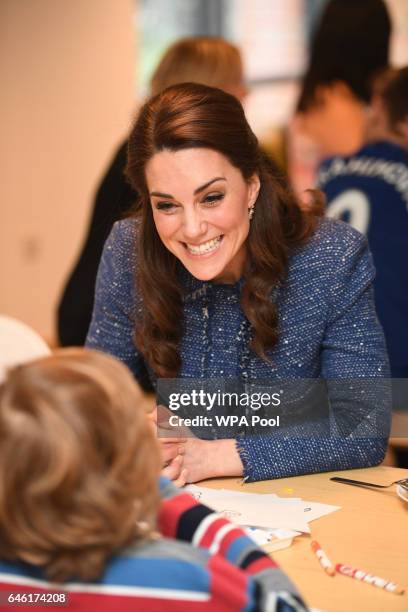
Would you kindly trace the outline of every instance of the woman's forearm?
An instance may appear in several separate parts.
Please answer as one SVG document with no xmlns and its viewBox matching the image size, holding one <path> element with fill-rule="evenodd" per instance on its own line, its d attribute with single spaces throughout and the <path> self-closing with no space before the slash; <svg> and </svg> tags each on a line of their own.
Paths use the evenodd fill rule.
<svg viewBox="0 0 408 612">
<path fill-rule="evenodd" d="M 244 465 L 244 472 L 248 481 L 253 481 L 294 476 L 311 473 L 367 467 L 378 465 L 383 460 L 387 445 L 387 438 L 383 437 L 349 438 L 289 438 L 284 440 L 270 436 L 247 436 L 239 439 L 238 444 Z"/>
<path fill-rule="evenodd" d="M 214 471 L 214 477 L 231 476 L 241 476 L 243 473 L 243 465 L 236 447 L 236 441 L 233 439 L 223 439 L 219 440 L 212 441 L 211 456 L 211 464 Z"/>
</svg>

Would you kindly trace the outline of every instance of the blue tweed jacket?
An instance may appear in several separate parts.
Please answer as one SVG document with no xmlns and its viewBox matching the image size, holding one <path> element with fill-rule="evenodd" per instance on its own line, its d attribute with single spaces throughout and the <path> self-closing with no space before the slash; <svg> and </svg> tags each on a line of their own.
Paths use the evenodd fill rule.
<svg viewBox="0 0 408 612">
<path fill-rule="evenodd" d="M 268 363 L 248 349 L 250 326 L 240 307 L 239 299 L 242 280 L 233 286 L 199 281 L 183 269 L 185 333 L 180 346 L 182 365 L 179 377 L 184 378 L 207 379 L 224 377 L 253 380 L 290 379 L 382 379 L 389 376 L 388 363 L 383 335 L 374 310 L 372 287 L 374 268 L 364 237 L 345 223 L 322 218 L 312 238 L 290 258 L 286 280 L 272 294 L 278 305 L 279 319 L 279 342 L 268 354 Z M 376 386 L 369 385 L 360 391 L 361 398 L 340 397 L 345 389 L 332 391 L 331 406 L 341 430 L 341 421 L 358 412 L 359 420 L 375 415 L 376 425 L 374 434 L 354 434 L 326 436 L 276 436 L 272 433 L 238 436 L 237 445 L 248 481 L 297 475 L 307 473 L 373 466 L 381 462 L 385 453 L 390 418 L 388 401 L 378 401 Z M 140 301 L 135 294 L 134 279 L 136 260 L 137 223 L 133 218 L 116 223 L 105 245 L 98 274 L 93 315 L 86 346 L 110 353 L 124 362 L 139 380 L 146 371 L 146 366 L 134 346 L 132 319 Z M 154 375 L 150 370 L 149 375 L 154 385 Z"/>
</svg>

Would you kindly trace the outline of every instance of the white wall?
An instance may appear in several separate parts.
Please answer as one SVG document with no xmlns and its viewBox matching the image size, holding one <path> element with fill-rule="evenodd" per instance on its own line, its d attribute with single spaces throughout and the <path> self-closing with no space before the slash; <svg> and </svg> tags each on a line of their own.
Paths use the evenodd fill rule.
<svg viewBox="0 0 408 612">
<path fill-rule="evenodd" d="M 0 313 L 12 315 L 28 323 L 48 339 L 54 338 L 55 308 L 63 283 L 80 247 L 84 234 L 94 188 L 115 147 L 127 131 L 133 106 L 134 58 L 134 0 L 0 0 L 0 80 L 1 84 L 0 115 L 1 127 L 0 150 Z"/>
</svg>

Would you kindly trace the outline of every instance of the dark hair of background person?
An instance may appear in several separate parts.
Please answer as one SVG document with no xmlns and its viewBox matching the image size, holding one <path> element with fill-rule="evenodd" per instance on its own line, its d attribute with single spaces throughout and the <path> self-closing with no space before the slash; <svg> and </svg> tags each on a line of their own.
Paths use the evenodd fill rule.
<svg viewBox="0 0 408 612">
<path fill-rule="evenodd" d="M 54 354 L 13 368 L 0 388 L 0 559 L 24 562 L 43 567 L 49 580 L 64 581 L 73 577 L 87 580 L 99 577 L 112 554 L 136 541 L 150 538 L 155 529 L 159 503 L 158 476 L 160 469 L 160 455 L 153 431 L 143 410 L 138 405 L 142 398 L 141 392 L 127 368 L 117 360 L 101 352 L 81 349 L 59 349 Z"/>
<path fill-rule="evenodd" d="M 312 38 L 309 63 L 302 81 L 297 107 L 297 112 L 304 112 L 318 103 L 318 88 L 340 82 L 345 83 L 358 100 L 368 103 L 371 97 L 370 82 L 376 72 L 388 66 L 391 29 L 391 21 L 385 2 L 381 0 L 330 0 L 324 11 Z"/>
<path fill-rule="evenodd" d="M 246 181 L 257 172 L 261 185 L 247 240 L 248 257 L 245 272 L 245 281 L 241 293 L 241 306 L 254 331 L 251 347 L 260 357 L 265 358 L 265 350 L 274 346 L 278 339 L 278 322 L 277 307 L 270 298 L 270 292 L 285 276 L 289 256 L 293 249 L 304 243 L 312 234 L 315 224 L 315 216 L 302 213 L 293 194 L 276 179 L 269 160 L 260 149 L 256 138 L 246 120 L 243 108 L 236 98 L 218 89 L 190 83 L 186 83 L 169 88 L 146 103 L 142 109 L 129 138 L 127 175 L 133 187 L 140 193 L 141 208 L 138 214 L 142 221 L 137 243 L 138 263 L 136 275 L 137 293 L 143 304 L 141 321 L 135 321 L 135 344 L 157 375 L 163 377 L 176 377 L 180 366 L 178 347 L 183 331 L 183 311 L 182 292 L 177 275 L 177 259 L 163 244 L 156 230 L 145 175 L 145 166 L 154 154 L 164 149 L 172 151 L 197 147 L 215 150 L 223 155 L 238 169 Z"/>
<path fill-rule="evenodd" d="M 84 344 L 92 316 L 96 276 L 104 244 L 114 223 L 128 214 L 137 200 L 137 192 L 127 183 L 124 173 L 127 155 L 127 140 L 121 144 L 102 179 L 96 193 L 87 235 L 82 249 L 61 296 L 57 312 L 57 329 L 60 346 L 80 346 Z M 198 82 L 222 88 L 234 95 L 241 98 L 246 92 L 243 79 L 243 68 L 239 49 L 224 39 L 216 37 L 181 38 L 168 48 L 151 78 L 151 94 L 155 95 L 170 85 L 184 81 Z"/>
<path fill-rule="evenodd" d="M 398 133 L 398 124 L 408 119 L 408 66 L 392 72 L 383 89 L 380 95 L 382 99 L 387 115 L 390 129 Z"/>
<path fill-rule="evenodd" d="M 120 145 L 108 167 L 96 191 L 86 237 L 81 251 L 73 269 L 64 287 L 57 309 L 57 330 L 59 345 L 64 346 L 80 346 L 84 345 L 92 315 L 95 287 L 97 272 L 104 244 L 115 221 L 123 217 L 133 205 L 138 196 L 125 179 L 123 172 L 126 164 L 127 154 L 127 140 Z"/>
</svg>

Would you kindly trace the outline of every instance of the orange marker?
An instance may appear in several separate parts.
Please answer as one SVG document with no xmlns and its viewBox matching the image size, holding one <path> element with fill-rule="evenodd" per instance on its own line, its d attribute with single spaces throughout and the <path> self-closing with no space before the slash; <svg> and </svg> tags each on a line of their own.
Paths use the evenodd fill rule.
<svg viewBox="0 0 408 612">
<path fill-rule="evenodd" d="M 365 572 L 347 565 L 341 564 L 336 564 L 336 571 L 342 574 L 383 589 L 389 592 L 392 592 L 396 594 L 401 595 L 405 592 L 405 589 L 392 582 Z"/>
<path fill-rule="evenodd" d="M 329 576 L 334 577 L 335 575 L 335 568 L 317 541 L 311 541 L 311 547 L 313 551 L 317 557 L 321 565 Z"/>
</svg>

